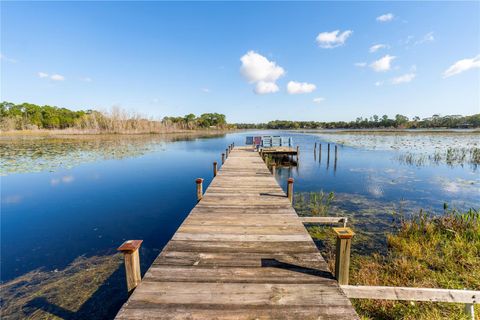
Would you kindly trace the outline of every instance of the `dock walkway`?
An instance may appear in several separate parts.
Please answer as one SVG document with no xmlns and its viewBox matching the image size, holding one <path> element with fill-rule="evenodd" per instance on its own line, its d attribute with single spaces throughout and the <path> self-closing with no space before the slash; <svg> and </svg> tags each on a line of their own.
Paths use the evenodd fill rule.
<svg viewBox="0 0 480 320">
<path fill-rule="evenodd" d="M 235 147 L 208 188 L 201 201 L 197 204 L 155 261 L 131 296 L 118 313 L 117 319 L 359 319 L 348 299 L 340 288 L 286 196 L 258 154 L 248 147 Z"/>
</svg>

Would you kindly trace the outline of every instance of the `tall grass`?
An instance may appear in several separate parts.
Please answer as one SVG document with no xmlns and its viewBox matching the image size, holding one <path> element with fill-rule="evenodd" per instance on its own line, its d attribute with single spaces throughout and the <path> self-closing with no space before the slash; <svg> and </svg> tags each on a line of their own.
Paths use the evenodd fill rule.
<svg viewBox="0 0 480 320">
<path fill-rule="evenodd" d="M 350 283 L 360 285 L 372 285 L 443 288 L 480 290 L 480 212 L 473 209 L 463 213 L 446 209 L 444 216 L 434 216 L 421 211 L 411 219 L 402 222 L 397 233 L 387 235 L 388 249 L 388 254 L 384 256 L 376 254 L 369 256 L 353 256 Z M 417 302 L 408 302 L 377 300 L 355 300 L 354 305 L 357 311 L 367 319 L 464 319 L 463 304 Z M 476 307 L 476 311 L 480 313 L 480 308 Z"/>
</svg>

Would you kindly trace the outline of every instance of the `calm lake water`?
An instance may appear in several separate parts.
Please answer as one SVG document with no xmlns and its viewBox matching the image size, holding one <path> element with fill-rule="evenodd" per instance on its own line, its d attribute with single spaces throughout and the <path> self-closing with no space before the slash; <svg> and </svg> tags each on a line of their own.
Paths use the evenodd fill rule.
<svg viewBox="0 0 480 320">
<path fill-rule="evenodd" d="M 276 178 L 285 190 L 288 177 L 295 177 L 295 193 L 334 191 L 336 199 L 332 205 L 332 215 L 347 215 L 352 218 L 355 228 L 381 236 L 392 227 L 393 212 L 409 214 L 423 208 L 441 215 L 445 201 L 452 207 L 463 209 L 480 207 L 480 179 L 477 167 L 466 159 L 449 164 L 441 160 L 429 161 L 420 152 L 421 162 L 407 155 L 416 148 L 424 151 L 425 147 L 414 145 L 432 138 L 428 134 L 409 144 L 406 149 L 389 146 L 389 141 L 382 140 L 387 147 L 372 148 L 371 144 L 348 145 L 348 136 L 319 133 L 275 132 L 261 131 L 236 133 L 206 137 L 166 136 L 120 136 L 76 138 L 2 139 L 0 143 L 1 161 L 1 280 L 5 283 L 35 270 L 46 272 L 61 271 L 79 257 L 89 257 L 110 254 L 126 239 L 143 239 L 142 260 L 145 269 L 168 241 L 196 203 L 195 178 L 202 177 L 207 187 L 212 178 L 212 161 L 220 162 L 220 156 L 228 144 L 244 145 L 246 135 L 269 134 L 291 136 L 300 147 L 299 167 L 277 169 Z M 452 135 L 467 148 L 477 145 L 480 135 Z M 326 144 L 329 140 L 341 143 L 338 148 L 338 158 L 335 164 L 332 145 L 329 163 Z M 322 144 L 322 157 L 313 151 L 315 141 Z M 376 250 L 363 243 L 365 250 Z M 443 153 L 443 146 L 434 149 Z M 372 139 L 364 136 L 361 140 Z M 116 281 L 123 281 L 120 276 Z"/>
</svg>

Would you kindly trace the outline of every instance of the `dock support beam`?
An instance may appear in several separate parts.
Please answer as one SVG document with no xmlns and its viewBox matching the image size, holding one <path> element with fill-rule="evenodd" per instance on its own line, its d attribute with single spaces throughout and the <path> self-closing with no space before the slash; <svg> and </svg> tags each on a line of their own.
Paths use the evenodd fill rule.
<svg viewBox="0 0 480 320">
<path fill-rule="evenodd" d="M 335 277 L 340 285 L 347 285 L 349 280 L 349 272 L 350 256 L 351 240 L 355 233 L 349 228 L 342 227 L 344 228 L 333 228 L 333 229 L 337 236 L 336 247 L 335 273 Z"/>
<path fill-rule="evenodd" d="M 293 186 L 294 180 L 293 178 L 289 178 L 288 180 L 287 189 L 287 196 L 290 202 L 293 203 Z"/>
<path fill-rule="evenodd" d="M 225 157 L 228 158 L 229 154 L 229 150 L 230 149 L 226 148 L 225 153 Z"/>
<path fill-rule="evenodd" d="M 197 201 L 200 201 L 202 199 L 203 195 L 203 180 L 202 178 L 198 178 L 196 179 L 197 193 Z"/>
<path fill-rule="evenodd" d="M 121 251 L 124 255 L 124 259 L 126 275 L 126 279 L 128 292 L 130 295 L 136 287 L 141 281 L 140 262 L 139 253 L 139 249 L 143 241 L 144 240 L 127 240 L 116 250 Z"/>
<path fill-rule="evenodd" d="M 274 161 L 271 166 L 272 170 L 272 173 L 275 177 L 276 169 L 276 164 Z"/>
<path fill-rule="evenodd" d="M 216 177 L 217 173 L 217 163 L 215 160 L 213 163 L 213 177 Z"/>
<path fill-rule="evenodd" d="M 225 153 L 222 153 L 221 157 L 222 161 L 222 166 L 225 162 Z"/>
</svg>

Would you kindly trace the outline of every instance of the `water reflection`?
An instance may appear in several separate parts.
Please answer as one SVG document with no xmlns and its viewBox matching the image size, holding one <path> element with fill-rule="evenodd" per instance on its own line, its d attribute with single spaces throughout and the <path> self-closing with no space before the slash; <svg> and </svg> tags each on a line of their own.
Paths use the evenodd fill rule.
<svg viewBox="0 0 480 320">
<path fill-rule="evenodd" d="M 112 257 L 115 248 L 126 239 L 143 239 L 142 260 L 144 270 L 150 264 L 176 230 L 196 202 L 194 180 L 199 177 L 205 178 L 204 185 L 208 186 L 212 178 L 212 161 L 221 162 L 221 154 L 229 144 L 243 145 L 247 135 L 272 135 L 272 132 L 242 132 L 216 136 L 190 135 L 104 136 L 13 139 L 0 139 L 2 182 L 1 232 L 2 280 L 9 289 L 1 292 L 27 305 L 27 312 L 44 312 L 46 308 L 70 317 L 87 314 L 92 301 L 78 298 L 85 307 L 70 305 L 44 293 L 43 289 L 60 287 L 80 280 L 76 277 L 79 257 L 91 262 L 81 265 L 116 273 L 114 265 L 101 259 L 102 263 L 94 263 L 96 257 Z M 292 136 L 301 149 L 298 165 L 294 167 L 277 167 L 275 174 L 277 180 L 286 191 L 287 178 L 294 177 L 296 195 L 307 198 L 310 193 L 332 192 L 336 195 L 327 215 L 346 215 L 359 235 L 354 249 L 362 252 L 381 251 L 385 248 L 385 232 L 393 230 L 397 214 L 407 214 L 423 208 L 442 214 L 444 201 L 460 209 L 479 206 L 480 180 L 478 173 L 468 166 L 452 166 L 442 162 L 417 166 L 397 161 L 402 150 L 375 150 L 350 146 L 326 139 L 316 134 L 302 134 L 294 132 L 273 132 L 274 135 Z M 114 301 L 109 295 L 114 292 L 103 289 L 96 291 L 90 288 L 84 291 Z M 32 278 L 33 273 L 40 276 L 46 287 L 32 285 L 28 292 L 28 283 L 40 283 Z M 123 285 L 123 278 L 107 277 L 112 287 Z M 311 208 L 301 205 L 297 210 L 302 214 L 310 214 Z M 63 273 L 66 282 L 53 284 L 52 280 Z M 33 294 L 40 291 L 45 299 L 32 300 Z M 104 264 L 114 269 L 102 268 Z M 113 306 L 109 314 L 116 312 Z"/>
</svg>

